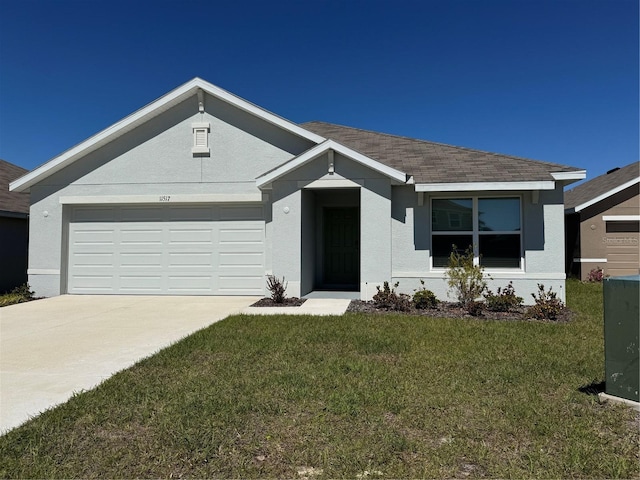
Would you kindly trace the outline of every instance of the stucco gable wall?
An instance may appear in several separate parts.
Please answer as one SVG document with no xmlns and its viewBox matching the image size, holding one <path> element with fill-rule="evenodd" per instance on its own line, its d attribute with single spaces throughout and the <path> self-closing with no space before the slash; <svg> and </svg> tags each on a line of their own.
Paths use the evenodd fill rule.
<svg viewBox="0 0 640 480">
<path fill-rule="evenodd" d="M 246 189 L 255 191 L 254 180 L 260 174 L 273 168 L 309 148 L 311 143 L 281 130 L 273 131 L 276 127 L 240 111 L 234 113 L 231 107 L 221 102 L 207 102 L 211 110 L 199 115 L 196 101 L 193 97 L 161 114 L 139 127 L 80 159 L 61 171 L 43 180 L 40 184 L 63 186 L 71 184 L 84 185 L 149 184 L 172 183 L 247 183 Z M 210 122 L 209 144 L 210 154 L 193 154 L 191 150 L 193 143 L 192 122 Z"/>
</svg>

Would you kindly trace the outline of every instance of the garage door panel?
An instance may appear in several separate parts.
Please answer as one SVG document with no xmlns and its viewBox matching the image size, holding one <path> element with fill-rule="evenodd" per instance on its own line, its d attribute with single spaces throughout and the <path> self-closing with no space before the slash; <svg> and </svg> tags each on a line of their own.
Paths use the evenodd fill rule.
<svg viewBox="0 0 640 480">
<path fill-rule="evenodd" d="M 150 229 L 144 228 L 136 229 L 128 228 L 120 230 L 120 243 L 123 245 L 133 244 L 152 245 L 163 245 L 163 229 Z"/>
<path fill-rule="evenodd" d="M 259 211 L 262 216 L 262 207 L 231 206 L 227 208 L 210 206 L 184 206 L 140 207 L 80 208 L 72 212 L 71 219 L 80 218 L 79 222 L 71 221 L 69 228 L 69 293 L 82 293 L 207 295 L 216 294 L 241 295 L 262 295 L 264 288 L 264 221 L 255 219 Z M 98 220 L 90 215 L 98 215 Z"/>
<path fill-rule="evenodd" d="M 102 275 L 94 273 L 80 274 L 74 276 L 74 288 L 78 290 L 79 293 L 91 293 L 95 292 L 110 293 L 113 287 L 114 277 L 113 275 Z"/>
<path fill-rule="evenodd" d="M 204 221 L 209 221 L 214 219 L 213 207 L 209 206 L 197 207 L 182 206 L 184 207 L 169 207 L 167 220 L 175 222 Z"/>
<path fill-rule="evenodd" d="M 164 219 L 164 209 L 160 207 L 121 207 L 120 212 L 120 220 L 124 222 L 162 222 Z"/>
<path fill-rule="evenodd" d="M 138 291 L 161 292 L 163 285 L 163 276 L 159 274 L 151 275 L 144 275 L 136 274 L 134 275 L 124 274 L 119 275 L 120 290 L 127 291 Z"/>
<path fill-rule="evenodd" d="M 162 268 L 162 258 L 163 256 L 161 252 L 123 252 L 119 254 L 120 266 L 124 268 L 149 267 Z"/>
<path fill-rule="evenodd" d="M 187 267 L 213 268 L 213 252 L 202 252 L 198 253 L 190 252 L 182 252 L 180 253 L 168 253 L 169 263 L 169 267 L 182 267 L 189 266 Z"/>
<path fill-rule="evenodd" d="M 72 219 L 75 222 L 112 222 L 116 220 L 115 215 L 116 213 L 112 207 L 76 207 L 73 212 Z"/>
<path fill-rule="evenodd" d="M 219 219 L 223 221 L 246 220 L 261 220 L 263 216 L 263 210 L 261 206 L 253 206 L 249 207 L 245 206 L 221 206 L 219 212 Z"/>
<path fill-rule="evenodd" d="M 78 245 L 113 245 L 115 242 L 115 234 L 113 230 L 109 229 L 100 229 L 92 230 L 80 229 L 75 232 L 75 243 Z"/>
<path fill-rule="evenodd" d="M 191 245 L 200 244 L 213 245 L 213 231 L 209 228 L 189 228 L 187 229 L 169 229 L 169 243 L 176 245 Z"/>
<path fill-rule="evenodd" d="M 115 256 L 112 252 L 97 253 L 99 252 L 85 253 L 78 252 L 74 254 L 74 263 L 79 267 L 96 267 L 107 266 L 111 267 L 113 265 Z"/>
</svg>

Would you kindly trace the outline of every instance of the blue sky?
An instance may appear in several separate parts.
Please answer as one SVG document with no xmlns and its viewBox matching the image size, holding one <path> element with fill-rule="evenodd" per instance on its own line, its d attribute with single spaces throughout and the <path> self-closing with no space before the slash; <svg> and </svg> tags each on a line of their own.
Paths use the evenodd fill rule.
<svg viewBox="0 0 640 480">
<path fill-rule="evenodd" d="M 590 178 L 639 159 L 638 0 L 446 0 L 239 1 L 0 0 L 0 158 L 31 170 L 185 82 L 197 76 L 294 122 L 317 120 L 586 168 Z"/>
</svg>

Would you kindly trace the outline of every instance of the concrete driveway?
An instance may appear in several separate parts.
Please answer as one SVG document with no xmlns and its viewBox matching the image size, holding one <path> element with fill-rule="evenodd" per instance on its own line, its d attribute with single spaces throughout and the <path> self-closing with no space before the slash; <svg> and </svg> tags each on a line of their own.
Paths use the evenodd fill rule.
<svg viewBox="0 0 640 480">
<path fill-rule="evenodd" d="M 0 308 L 0 434 L 16 427 L 45 410 L 69 399 L 74 392 L 91 389 L 115 373 L 192 333 L 228 316 L 241 311 L 256 301 L 260 297 L 82 296 L 65 295 L 12 306 Z"/>
</svg>

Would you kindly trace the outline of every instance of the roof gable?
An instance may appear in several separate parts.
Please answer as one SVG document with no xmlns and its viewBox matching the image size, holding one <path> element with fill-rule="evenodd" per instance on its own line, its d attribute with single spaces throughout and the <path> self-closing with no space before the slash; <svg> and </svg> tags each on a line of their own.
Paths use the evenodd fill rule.
<svg viewBox="0 0 640 480">
<path fill-rule="evenodd" d="M 565 210 L 572 212 L 578 212 L 588 207 L 636 184 L 640 183 L 640 162 L 636 162 L 614 170 L 583 183 L 572 189 L 565 192 Z"/>
<path fill-rule="evenodd" d="M 181 102 L 194 95 L 200 90 L 263 120 L 298 136 L 316 143 L 324 141 L 323 137 L 302 128 L 296 124 L 276 115 L 197 77 L 192 80 L 180 86 L 151 103 L 72 148 L 66 151 L 17 180 L 11 183 L 10 189 L 21 192 L 56 172 L 66 167 L 83 156 L 101 147 Z"/>
<path fill-rule="evenodd" d="M 6 212 L 17 213 L 26 215 L 29 211 L 29 195 L 25 193 L 10 192 L 8 188 L 9 183 L 14 180 L 27 173 L 28 170 L 0 159 L 0 212 Z"/>
<path fill-rule="evenodd" d="M 394 181 L 401 183 L 409 183 L 410 180 L 408 175 L 389 166 L 374 160 L 332 140 L 327 140 L 322 143 L 314 147 L 274 169 L 261 175 L 256 181 L 256 185 L 260 188 L 263 188 L 269 184 L 290 172 L 308 163 L 326 153 L 332 151 L 337 152 L 352 160 L 388 177 Z"/>
<path fill-rule="evenodd" d="M 585 172 L 575 167 L 505 155 L 421 140 L 364 130 L 321 122 L 309 122 L 301 125 L 306 129 L 347 146 L 381 163 L 413 176 L 417 190 L 421 190 L 419 184 L 430 185 L 439 190 L 448 189 L 441 184 L 449 184 L 452 189 L 459 189 L 461 184 L 467 184 L 477 189 L 485 185 L 491 188 L 503 189 L 508 182 L 514 184 L 514 188 L 550 188 L 542 181 L 553 185 L 555 181 L 574 181 L 584 178 Z"/>
</svg>

